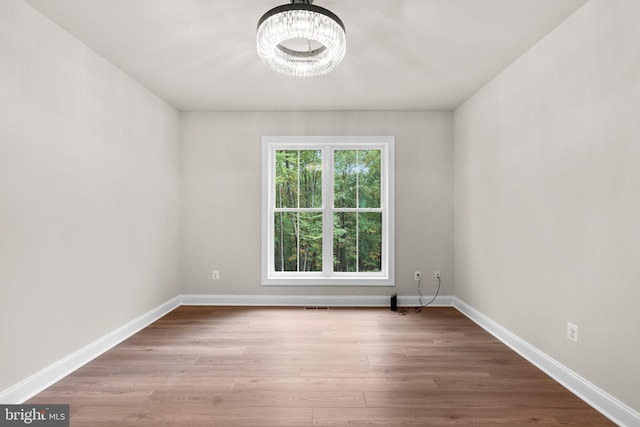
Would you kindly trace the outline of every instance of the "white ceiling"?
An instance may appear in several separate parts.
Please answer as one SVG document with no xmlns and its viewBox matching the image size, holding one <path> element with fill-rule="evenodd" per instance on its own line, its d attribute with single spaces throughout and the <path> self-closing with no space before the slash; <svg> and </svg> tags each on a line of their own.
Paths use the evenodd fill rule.
<svg viewBox="0 0 640 427">
<path fill-rule="evenodd" d="M 178 109 L 184 111 L 352 110 L 452 110 L 583 5 L 587 0 L 316 0 L 314 4 L 330 9 L 344 21 L 347 33 L 347 54 L 342 64 L 330 75 L 306 79 L 282 76 L 270 70 L 256 55 L 255 32 L 258 19 L 270 8 L 290 2 L 285 0 L 25 0 L 70 33 Z"/>
</svg>

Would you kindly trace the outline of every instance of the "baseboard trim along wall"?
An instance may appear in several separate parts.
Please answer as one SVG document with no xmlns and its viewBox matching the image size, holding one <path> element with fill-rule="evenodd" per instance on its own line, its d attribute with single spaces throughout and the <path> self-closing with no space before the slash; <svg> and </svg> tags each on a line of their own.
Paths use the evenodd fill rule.
<svg viewBox="0 0 640 427">
<path fill-rule="evenodd" d="M 555 380 L 598 411 L 620 426 L 640 426 L 640 413 L 631 408 L 549 356 L 511 332 L 477 310 L 456 297 L 453 297 L 455 308 L 495 337 Z"/>
<path fill-rule="evenodd" d="M 389 307 L 389 296 L 322 296 L 268 295 L 181 295 L 173 298 L 99 339 L 4 391 L 0 392 L 0 404 L 20 404 L 87 363 L 179 306 L 184 305 L 219 306 L 288 306 L 311 307 Z M 517 336 L 463 301 L 454 296 L 438 296 L 432 305 L 454 307 L 492 335 L 546 373 L 587 403 L 619 425 L 624 426 L 640 426 L 640 413 L 626 405 Z M 398 306 L 414 307 L 420 304 L 417 296 L 398 296 Z M 432 297 L 424 296 L 423 303 L 430 301 Z"/>
<path fill-rule="evenodd" d="M 229 306 L 289 306 L 312 307 L 390 307 L 390 296 L 329 296 L 307 295 L 210 295 L 181 295 L 181 305 Z M 417 296 L 398 296 L 398 306 L 414 307 L 420 304 Z M 431 305 L 436 306 L 453 306 L 453 299 L 449 296 L 438 296 Z M 422 300 L 423 304 L 429 302 L 433 297 L 425 296 Z"/>
<path fill-rule="evenodd" d="M 0 404 L 18 404 L 22 403 L 53 384 L 102 354 L 176 308 L 180 305 L 180 297 L 177 296 L 118 328 L 62 359 L 36 373 L 0 393 Z"/>
</svg>

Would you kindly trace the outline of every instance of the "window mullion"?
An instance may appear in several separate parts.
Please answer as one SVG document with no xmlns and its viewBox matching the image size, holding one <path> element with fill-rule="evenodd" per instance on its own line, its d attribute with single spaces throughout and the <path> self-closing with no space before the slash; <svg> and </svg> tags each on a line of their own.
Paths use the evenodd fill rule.
<svg viewBox="0 0 640 427">
<path fill-rule="evenodd" d="M 360 212 L 356 211 L 356 228 L 355 232 L 356 236 L 356 242 L 355 246 L 356 256 L 356 272 L 360 272 L 359 265 L 359 213 Z"/>
<path fill-rule="evenodd" d="M 356 194 L 355 209 L 359 208 L 359 150 L 355 150 L 356 154 Z"/>
<path fill-rule="evenodd" d="M 298 148 L 297 153 L 297 163 L 296 167 L 297 173 L 297 197 L 296 206 L 298 210 L 296 213 L 296 271 L 300 273 L 300 210 L 300 178 L 301 174 L 300 167 L 300 151 Z"/>
<path fill-rule="evenodd" d="M 324 197 L 323 232 L 323 274 L 327 276 L 331 275 L 333 270 L 333 219 L 334 189 L 333 166 L 333 149 L 329 146 L 323 147 L 323 193 Z"/>
<path fill-rule="evenodd" d="M 298 208 L 302 207 L 300 205 L 300 175 L 301 177 L 300 168 L 300 150 L 297 150 L 297 168 L 296 166 L 297 172 L 297 203 L 296 207 Z"/>
<path fill-rule="evenodd" d="M 359 174 L 360 170 L 359 165 L 359 150 L 355 150 L 356 152 L 356 207 L 355 205 L 356 211 L 356 227 L 355 231 L 356 237 L 356 244 L 355 248 L 356 252 L 356 272 L 359 272 L 359 214 L 358 210 L 360 206 L 359 201 Z"/>
</svg>

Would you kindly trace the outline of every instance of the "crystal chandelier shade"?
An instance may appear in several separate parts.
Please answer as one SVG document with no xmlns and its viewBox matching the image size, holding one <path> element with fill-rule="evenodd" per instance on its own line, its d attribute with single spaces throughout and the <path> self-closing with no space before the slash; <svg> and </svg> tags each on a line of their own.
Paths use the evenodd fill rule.
<svg viewBox="0 0 640 427">
<path fill-rule="evenodd" d="M 346 52 L 346 36 L 344 26 L 339 18 L 334 14 L 326 9 L 298 0 L 292 0 L 292 4 L 279 6 L 265 13 L 258 23 L 257 34 L 257 50 L 260 58 L 274 70 L 285 75 L 304 77 L 316 76 L 329 73 L 342 61 Z M 307 41 L 303 51 L 298 48 L 292 48 L 290 41 Z"/>
</svg>

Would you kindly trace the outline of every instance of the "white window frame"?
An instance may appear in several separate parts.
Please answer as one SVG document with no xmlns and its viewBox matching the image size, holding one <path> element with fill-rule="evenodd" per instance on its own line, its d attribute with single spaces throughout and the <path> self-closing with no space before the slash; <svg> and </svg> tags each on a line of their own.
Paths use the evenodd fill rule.
<svg viewBox="0 0 640 427">
<path fill-rule="evenodd" d="M 325 136 L 303 136 L 299 137 L 281 136 L 263 136 L 262 141 L 262 274 L 262 285 L 281 285 L 304 286 L 310 285 L 349 286 L 395 286 L 395 138 L 391 136 L 347 137 Z M 381 162 L 381 187 L 382 237 L 382 264 L 380 272 L 332 272 L 329 267 L 333 261 L 324 263 L 325 269 L 321 272 L 276 272 L 274 267 L 273 238 L 275 187 L 275 154 L 277 150 L 297 150 L 323 149 L 323 172 L 322 205 L 317 211 L 322 211 L 324 220 L 323 233 L 323 260 L 332 259 L 333 241 L 332 217 L 334 211 L 356 211 L 356 209 L 335 209 L 328 204 L 334 187 L 332 170 L 333 160 L 333 151 L 337 149 L 348 149 L 355 150 L 378 149 L 382 151 Z"/>
</svg>

